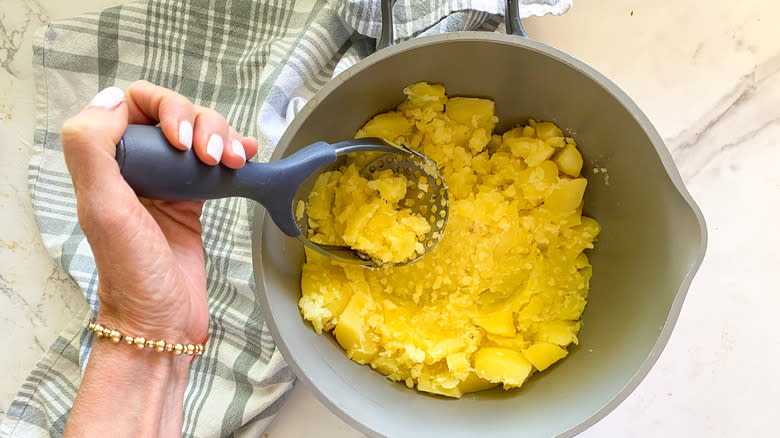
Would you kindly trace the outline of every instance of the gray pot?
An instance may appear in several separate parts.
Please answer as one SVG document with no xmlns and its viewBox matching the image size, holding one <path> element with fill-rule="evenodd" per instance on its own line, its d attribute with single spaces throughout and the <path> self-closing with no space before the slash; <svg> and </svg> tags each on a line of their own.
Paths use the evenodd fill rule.
<svg viewBox="0 0 780 438">
<path fill-rule="evenodd" d="M 474 32 L 461 32 L 414 39 L 375 53 L 333 79 L 313 97 L 289 127 L 272 156 L 274 161 L 320 139 L 331 142 L 349 138 L 370 116 L 391 109 L 403 101 L 402 88 L 421 80 L 444 84 L 448 94 L 494 98 L 501 130 L 529 117 L 553 121 L 578 141 L 586 161 L 583 172 L 588 179 L 584 213 L 598 220 L 603 229 L 591 258 L 593 267 L 589 303 L 584 314 L 579 346 L 572 347 L 568 357 L 514 391 L 492 390 L 468 395 L 456 401 L 423 394 L 391 381 L 369 367 L 352 363 L 330 335 L 318 336 L 302 318 L 297 305 L 300 293 L 301 244 L 280 232 L 260 207 L 255 216 L 253 236 L 254 271 L 258 297 L 277 344 L 296 374 L 323 403 L 352 426 L 371 436 L 406 437 L 534 437 L 573 436 L 591 426 L 622 402 L 646 375 L 667 343 L 691 281 L 705 254 L 707 236 L 703 215 L 689 195 L 662 140 L 645 115 L 616 85 L 586 64 L 552 47 L 519 36 Z M 593 173 L 592 168 L 606 168 L 606 173 Z"/>
</svg>

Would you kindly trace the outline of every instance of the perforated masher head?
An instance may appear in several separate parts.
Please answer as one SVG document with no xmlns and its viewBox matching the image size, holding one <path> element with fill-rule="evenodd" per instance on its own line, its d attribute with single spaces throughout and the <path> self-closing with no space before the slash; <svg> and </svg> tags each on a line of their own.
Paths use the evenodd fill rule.
<svg viewBox="0 0 780 438">
<path fill-rule="evenodd" d="M 336 161 L 313 172 L 297 191 L 293 205 L 297 206 L 300 201 L 307 203 L 309 194 L 317 177 L 322 173 L 340 167 L 348 154 L 363 152 L 378 152 L 383 153 L 364 167 L 360 175 L 371 180 L 374 173 L 389 169 L 395 173 L 406 177 L 407 182 L 406 196 L 398 202 L 399 207 L 410 209 L 412 213 L 423 217 L 430 225 L 430 230 L 422 236 L 421 242 L 424 250 L 405 261 L 395 265 L 405 265 L 416 261 L 431 251 L 442 237 L 448 220 L 449 206 L 447 187 L 435 163 L 424 155 L 408 147 L 393 144 L 378 138 L 355 139 L 332 144 L 338 157 Z M 301 217 L 296 217 L 296 222 L 301 231 L 298 239 L 306 246 L 322 254 L 342 262 L 355 263 L 368 267 L 378 267 L 377 262 L 350 247 L 325 245 L 312 242 L 308 239 L 308 216 L 305 211 Z"/>
</svg>

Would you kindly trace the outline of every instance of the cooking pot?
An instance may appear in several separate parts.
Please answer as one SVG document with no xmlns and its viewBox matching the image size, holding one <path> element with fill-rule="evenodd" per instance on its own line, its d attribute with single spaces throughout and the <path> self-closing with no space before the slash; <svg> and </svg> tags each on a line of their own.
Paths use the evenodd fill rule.
<svg viewBox="0 0 780 438">
<path fill-rule="evenodd" d="M 317 335 L 298 310 L 303 246 L 280 232 L 260 206 L 254 217 L 253 254 L 257 296 L 278 347 L 301 381 L 330 409 L 361 432 L 378 437 L 530 437 L 573 436 L 595 423 L 622 402 L 647 374 L 668 341 L 690 283 L 703 258 L 707 237 L 703 216 L 686 189 L 661 138 L 643 112 L 616 85 L 588 65 L 552 47 L 523 37 L 515 1 L 509 0 L 507 10 L 509 35 L 485 32 L 460 32 L 417 38 L 382 49 L 338 75 L 309 100 L 282 137 L 271 159 L 280 159 L 317 140 L 336 141 L 351 137 L 372 115 L 392 109 L 404 100 L 402 88 L 419 81 L 444 84 L 448 95 L 487 97 L 495 100 L 500 132 L 527 118 L 553 121 L 577 141 L 586 162 L 582 172 L 588 180 L 584 214 L 597 219 L 603 228 L 595 249 L 589 253 L 594 272 L 578 345 L 569 347 L 570 355 L 555 366 L 531 378 L 520 390 L 495 389 L 466 395 L 456 400 L 414 391 L 348 359 L 330 334 Z M 391 14 L 385 13 L 382 43 L 392 41 Z M 391 1 L 384 1 L 385 12 L 390 10 Z"/>
</svg>

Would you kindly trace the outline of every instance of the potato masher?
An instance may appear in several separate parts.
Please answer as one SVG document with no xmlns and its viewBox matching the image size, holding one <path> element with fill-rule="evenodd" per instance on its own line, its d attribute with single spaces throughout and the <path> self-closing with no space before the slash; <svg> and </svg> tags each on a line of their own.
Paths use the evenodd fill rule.
<svg viewBox="0 0 780 438">
<path fill-rule="evenodd" d="M 116 157 L 122 175 L 138 196 L 168 201 L 206 200 L 237 196 L 252 199 L 265 207 L 277 227 L 288 236 L 296 238 L 307 247 L 341 262 L 355 263 L 370 267 L 378 266 L 376 262 L 365 255 L 348 247 L 316 244 L 308 239 L 308 217 L 305 213 L 297 220 L 294 210 L 300 200 L 308 203 L 308 196 L 318 175 L 342 165 L 347 154 L 362 152 L 384 152 L 381 156 L 372 161 L 362 170 L 361 175 L 369 179 L 372 173 L 388 169 L 407 176 L 408 184 L 406 197 L 399 202 L 399 207 L 408 208 L 429 220 L 432 229 L 422 237 L 424 252 L 396 265 L 403 265 L 416 261 L 433 249 L 441 238 L 448 219 L 449 204 L 446 185 L 435 164 L 425 156 L 407 147 L 395 145 L 378 138 L 367 138 L 348 140 L 331 144 L 321 141 L 309 145 L 281 160 L 268 163 L 247 162 L 241 169 L 231 169 L 223 165 L 209 166 L 199 160 L 193 151 L 181 151 L 172 147 L 158 127 L 143 125 L 129 125 L 117 146 Z M 425 184 L 418 184 L 421 177 L 425 178 Z"/>
</svg>

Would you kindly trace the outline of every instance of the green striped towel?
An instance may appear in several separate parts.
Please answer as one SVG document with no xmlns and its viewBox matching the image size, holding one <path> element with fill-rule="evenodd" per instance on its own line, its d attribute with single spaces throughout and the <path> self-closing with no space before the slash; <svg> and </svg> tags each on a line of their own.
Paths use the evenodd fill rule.
<svg viewBox="0 0 780 438">
<path fill-rule="evenodd" d="M 94 339 L 83 329 L 88 318 L 94 318 L 98 309 L 97 276 L 91 251 L 77 221 L 75 198 L 62 154 L 59 133 L 63 121 L 80 110 L 100 89 L 113 85 L 124 87 L 139 78 L 179 91 L 195 103 L 218 110 L 241 134 L 257 136 L 260 142 L 259 160 L 267 160 L 289 122 L 303 105 L 327 81 L 373 51 L 381 28 L 379 1 L 358 0 L 154 1 L 125 5 L 47 25 L 34 47 L 37 113 L 34 136 L 36 151 L 29 168 L 29 184 L 36 218 L 46 248 L 80 286 L 91 309 L 88 315 L 75 315 L 72 323 L 57 339 L 29 375 L 0 425 L 0 436 L 61 436 Z M 210 314 L 211 337 L 204 355 L 191 367 L 185 398 L 183 437 L 259 436 L 273 418 L 295 378 L 276 348 L 258 304 L 252 275 L 250 229 L 254 207 L 248 200 L 233 198 L 207 202 L 202 216 Z M 398 0 L 394 10 L 398 41 L 421 35 L 458 30 L 496 30 L 502 19 L 504 0 Z M 520 0 L 523 16 L 566 12 L 571 0 Z"/>
</svg>

